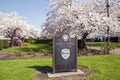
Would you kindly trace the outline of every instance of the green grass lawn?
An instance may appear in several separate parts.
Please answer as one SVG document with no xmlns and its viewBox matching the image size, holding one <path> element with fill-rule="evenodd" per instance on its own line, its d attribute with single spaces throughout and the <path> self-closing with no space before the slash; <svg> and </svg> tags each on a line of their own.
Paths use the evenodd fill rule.
<svg viewBox="0 0 120 80">
<path fill-rule="evenodd" d="M 35 71 L 43 67 L 44 66 L 51 66 L 52 64 L 52 59 L 50 58 L 42 58 L 38 59 L 24 59 L 18 60 L 20 59 L 16 60 L 4 60 L 0 61 L 0 80 L 34 80 L 34 79 L 33 75 Z M 91 69 L 96 70 L 96 74 L 92 77 L 91 76 L 90 80 L 120 80 L 120 55 L 107 55 L 105 56 L 86 56 L 78 57 L 78 66 L 87 66 Z"/>
<path fill-rule="evenodd" d="M 26 53 L 32 51 L 34 53 L 39 53 L 48 52 L 48 53 L 52 52 L 52 46 L 51 46 L 48 44 L 29 44 L 28 46 L 16 47 L 9 48 L 5 49 L 2 50 L 12 52 L 17 52 Z"/>
<path fill-rule="evenodd" d="M 107 43 L 105 42 L 87 42 L 87 45 L 90 46 L 100 46 L 101 47 Z M 120 48 L 120 43 L 118 43 L 112 42 L 111 44 L 118 48 Z"/>
</svg>

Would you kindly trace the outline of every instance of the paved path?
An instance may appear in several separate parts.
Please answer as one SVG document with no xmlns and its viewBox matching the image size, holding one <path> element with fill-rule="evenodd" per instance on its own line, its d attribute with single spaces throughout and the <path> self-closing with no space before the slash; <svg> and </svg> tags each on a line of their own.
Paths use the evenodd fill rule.
<svg viewBox="0 0 120 80">
<path fill-rule="evenodd" d="M 114 50 L 110 50 L 110 54 L 120 54 L 120 48 L 115 48 Z M 87 47 L 93 49 L 101 50 L 101 47 L 90 46 L 92 47 Z"/>
</svg>

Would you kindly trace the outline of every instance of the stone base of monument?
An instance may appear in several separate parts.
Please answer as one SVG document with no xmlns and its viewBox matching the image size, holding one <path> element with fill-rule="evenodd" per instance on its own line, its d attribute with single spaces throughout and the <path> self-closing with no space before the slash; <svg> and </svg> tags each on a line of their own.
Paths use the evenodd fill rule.
<svg viewBox="0 0 120 80">
<path fill-rule="evenodd" d="M 47 72 L 47 74 L 49 78 L 56 77 L 71 76 L 72 75 L 84 74 L 84 72 L 82 72 L 82 71 L 78 69 L 77 72 L 67 72 L 55 73 L 54 74 L 51 72 Z"/>
</svg>

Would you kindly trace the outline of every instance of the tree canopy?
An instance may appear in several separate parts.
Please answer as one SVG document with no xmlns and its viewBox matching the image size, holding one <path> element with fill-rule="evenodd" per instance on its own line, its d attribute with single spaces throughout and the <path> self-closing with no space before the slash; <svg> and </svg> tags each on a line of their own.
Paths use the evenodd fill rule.
<svg viewBox="0 0 120 80">
<path fill-rule="evenodd" d="M 74 35 L 79 37 L 82 38 L 86 36 L 86 38 L 102 36 L 106 36 L 107 34 L 107 26 L 111 27 L 110 28 L 110 33 L 115 35 L 117 33 L 115 32 L 120 32 L 119 23 L 118 19 L 120 10 L 119 5 L 120 7 L 120 1 L 118 0 L 111 0 L 110 5 L 110 16 L 109 18 L 107 17 L 106 4 L 105 0 L 89 0 L 82 2 L 80 2 L 72 0 L 49 0 L 50 6 L 48 12 L 46 21 L 43 26 L 44 28 L 42 32 L 42 36 L 49 37 L 47 38 L 52 38 L 53 36 L 58 35 L 65 32 L 66 33 L 71 34 L 69 35 Z"/>
<path fill-rule="evenodd" d="M 0 35 L 6 37 L 11 38 L 15 37 L 26 38 L 32 37 L 30 38 L 36 38 L 40 37 L 40 33 L 39 30 L 35 29 L 32 25 L 28 24 L 25 20 L 26 19 L 21 16 L 19 16 L 17 12 L 12 12 L 10 13 L 0 13 L 0 32 L 1 34 Z"/>
</svg>

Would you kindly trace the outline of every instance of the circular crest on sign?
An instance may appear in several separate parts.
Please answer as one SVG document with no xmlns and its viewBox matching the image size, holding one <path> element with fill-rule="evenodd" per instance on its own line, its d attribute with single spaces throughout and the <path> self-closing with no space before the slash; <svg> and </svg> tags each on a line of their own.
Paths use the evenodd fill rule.
<svg viewBox="0 0 120 80">
<path fill-rule="evenodd" d="M 68 34 L 64 34 L 62 37 L 62 38 L 64 41 L 68 41 L 70 38 Z"/>
<path fill-rule="evenodd" d="M 61 51 L 61 54 L 62 58 L 66 60 L 67 59 L 70 57 L 70 49 L 64 48 L 66 49 L 62 49 Z"/>
</svg>

